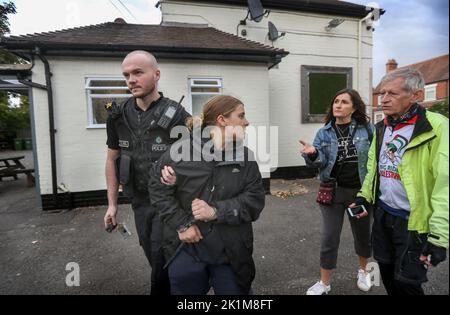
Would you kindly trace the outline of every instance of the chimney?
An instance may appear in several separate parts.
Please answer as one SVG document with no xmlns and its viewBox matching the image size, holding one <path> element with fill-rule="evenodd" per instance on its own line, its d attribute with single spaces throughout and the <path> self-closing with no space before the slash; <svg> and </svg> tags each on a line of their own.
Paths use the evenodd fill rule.
<svg viewBox="0 0 450 315">
<path fill-rule="evenodd" d="M 116 18 L 114 21 L 114 23 L 119 24 L 127 24 L 125 20 L 124 19 L 119 17 L 120 18 Z"/>
<path fill-rule="evenodd" d="M 392 72 L 393 71 L 397 69 L 398 65 L 395 59 L 389 59 L 386 65 L 386 73 Z"/>
</svg>

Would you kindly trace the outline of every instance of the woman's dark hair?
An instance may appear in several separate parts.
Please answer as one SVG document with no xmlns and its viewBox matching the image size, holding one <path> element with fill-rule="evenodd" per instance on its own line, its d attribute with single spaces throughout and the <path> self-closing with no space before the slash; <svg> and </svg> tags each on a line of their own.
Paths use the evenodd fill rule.
<svg viewBox="0 0 450 315">
<path fill-rule="evenodd" d="M 350 95 L 351 100 L 353 104 L 354 114 L 353 112 L 352 117 L 359 125 L 367 125 L 369 121 L 369 117 L 366 115 L 365 108 L 366 106 L 362 99 L 360 95 L 356 90 L 352 89 L 343 89 L 335 94 L 335 96 L 333 97 L 325 119 L 325 124 L 327 124 L 334 119 L 333 112 L 333 105 L 335 100 L 339 95 L 346 94 Z"/>
</svg>

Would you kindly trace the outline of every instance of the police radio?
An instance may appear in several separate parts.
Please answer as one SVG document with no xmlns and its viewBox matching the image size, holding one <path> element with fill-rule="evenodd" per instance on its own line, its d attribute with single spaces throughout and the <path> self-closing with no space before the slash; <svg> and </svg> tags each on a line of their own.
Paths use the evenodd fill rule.
<svg viewBox="0 0 450 315">
<path fill-rule="evenodd" d="M 167 129 L 175 114 L 177 109 L 175 106 L 169 105 L 166 110 L 159 120 L 157 125 L 164 129 Z"/>
<path fill-rule="evenodd" d="M 177 111 L 177 106 L 173 105 L 169 105 L 159 120 L 157 124 L 160 127 L 164 129 L 167 129 L 169 126 Z M 184 98 L 184 95 L 179 102 L 180 106 Z"/>
</svg>

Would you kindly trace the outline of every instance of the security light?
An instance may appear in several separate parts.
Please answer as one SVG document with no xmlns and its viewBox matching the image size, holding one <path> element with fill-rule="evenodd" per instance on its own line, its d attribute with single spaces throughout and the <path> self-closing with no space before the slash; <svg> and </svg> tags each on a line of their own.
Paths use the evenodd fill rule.
<svg viewBox="0 0 450 315">
<path fill-rule="evenodd" d="M 336 18 L 336 19 L 331 20 L 327 26 L 324 28 L 328 31 L 329 31 L 334 28 L 335 28 L 341 24 L 346 20 L 344 19 L 340 19 Z"/>
</svg>

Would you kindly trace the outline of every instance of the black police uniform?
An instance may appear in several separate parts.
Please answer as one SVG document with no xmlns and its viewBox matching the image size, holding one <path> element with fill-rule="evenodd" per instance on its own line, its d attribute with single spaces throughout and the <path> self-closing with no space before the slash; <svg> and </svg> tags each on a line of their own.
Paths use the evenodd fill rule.
<svg viewBox="0 0 450 315">
<path fill-rule="evenodd" d="M 165 263 L 161 248 L 162 240 L 162 233 L 161 222 L 150 205 L 148 186 L 149 171 L 152 166 L 176 139 L 170 139 L 170 130 L 175 126 L 184 125 L 186 120 L 190 116 L 181 105 L 165 97 L 160 93 L 161 97 L 150 105 L 147 111 L 144 111 L 137 106 L 134 96 L 121 105 L 113 103 L 106 107 L 109 113 L 107 122 L 108 148 L 120 151 L 120 157 L 116 162 L 116 171 L 125 195 L 130 198 L 135 217 L 135 222 L 140 244 L 152 268 L 151 281 L 151 294 L 170 294 L 170 289 L 167 271 L 163 267 Z"/>
</svg>

